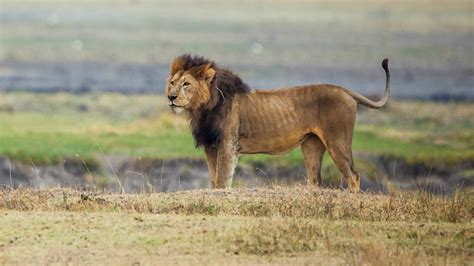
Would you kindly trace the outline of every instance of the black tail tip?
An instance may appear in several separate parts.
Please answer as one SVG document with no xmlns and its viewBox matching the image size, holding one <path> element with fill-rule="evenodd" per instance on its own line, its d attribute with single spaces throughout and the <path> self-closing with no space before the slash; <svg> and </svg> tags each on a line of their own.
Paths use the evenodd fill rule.
<svg viewBox="0 0 474 266">
<path fill-rule="evenodd" d="M 384 58 L 386 59 L 383 59 L 382 64 L 383 69 L 387 70 L 388 68 L 388 63 L 389 59 L 388 58 Z"/>
</svg>

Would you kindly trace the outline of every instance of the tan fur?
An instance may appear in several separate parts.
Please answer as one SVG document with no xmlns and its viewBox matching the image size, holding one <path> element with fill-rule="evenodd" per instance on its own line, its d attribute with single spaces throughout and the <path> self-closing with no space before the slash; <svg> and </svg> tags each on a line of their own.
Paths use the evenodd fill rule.
<svg viewBox="0 0 474 266">
<path fill-rule="evenodd" d="M 265 91 L 255 91 L 237 94 L 231 99 L 230 108 L 218 127 L 222 130 L 222 140 L 217 147 L 211 146 L 205 148 L 212 188 L 226 188 L 230 187 L 235 166 L 239 155 L 260 153 L 269 154 L 281 154 L 288 153 L 300 145 L 303 153 L 308 177 L 308 184 L 315 185 L 321 185 L 322 181 L 320 173 L 323 155 L 327 151 L 336 164 L 343 176 L 343 180 L 351 192 L 358 192 L 360 187 L 360 177 L 354 168 L 351 146 L 358 102 L 373 108 L 379 108 L 388 100 L 389 86 L 389 73 L 384 60 L 387 76 L 387 85 L 383 104 L 371 101 L 360 95 L 338 86 L 324 84 Z M 184 71 L 179 70 L 179 62 L 172 65 L 171 76 L 168 81 L 167 95 L 174 94 L 178 97 L 171 103 L 186 110 L 192 116 L 207 105 L 215 95 L 222 96 L 218 88 L 211 88 L 212 77 L 217 73 L 210 66 L 204 66 L 199 70 L 203 74 L 201 79 L 196 78 L 197 74 L 190 74 L 190 70 Z M 181 85 L 185 82 L 190 83 L 185 90 Z M 218 99 L 225 102 L 230 99 Z M 171 80 L 176 85 L 170 86 Z"/>
</svg>

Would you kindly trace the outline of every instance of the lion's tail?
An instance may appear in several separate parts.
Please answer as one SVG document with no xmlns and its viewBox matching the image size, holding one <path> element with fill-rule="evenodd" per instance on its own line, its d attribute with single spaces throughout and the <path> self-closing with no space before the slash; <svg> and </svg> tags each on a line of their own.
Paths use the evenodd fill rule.
<svg viewBox="0 0 474 266">
<path fill-rule="evenodd" d="M 371 108 L 380 108 L 384 106 L 388 100 L 390 93 L 391 88 L 390 81 L 390 72 L 388 68 L 388 60 L 386 57 L 382 62 L 382 67 L 385 71 L 386 75 L 386 81 L 385 92 L 382 98 L 377 102 L 371 100 L 366 97 L 361 95 L 358 93 L 351 91 L 347 91 L 358 103 Z"/>
</svg>

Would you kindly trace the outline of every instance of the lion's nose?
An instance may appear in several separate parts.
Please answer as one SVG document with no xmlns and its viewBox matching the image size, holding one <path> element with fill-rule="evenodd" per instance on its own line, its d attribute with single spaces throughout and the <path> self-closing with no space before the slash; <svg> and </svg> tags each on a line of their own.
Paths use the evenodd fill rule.
<svg viewBox="0 0 474 266">
<path fill-rule="evenodd" d="M 168 95 L 168 99 L 172 102 L 178 97 L 175 95 Z"/>
</svg>

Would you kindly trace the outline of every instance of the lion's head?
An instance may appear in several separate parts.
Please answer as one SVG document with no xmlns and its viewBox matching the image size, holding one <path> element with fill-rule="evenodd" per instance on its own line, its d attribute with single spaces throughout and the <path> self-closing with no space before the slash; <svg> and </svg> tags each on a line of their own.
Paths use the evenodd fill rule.
<svg viewBox="0 0 474 266">
<path fill-rule="evenodd" d="M 233 97 L 238 94 L 247 93 L 250 91 L 249 87 L 241 80 L 239 76 L 230 71 L 216 66 L 215 63 L 202 57 L 185 54 L 176 58 L 171 65 L 171 72 L 166 85 L 166 92 L 171 110 L 175 112 L 179 112 L 184 109 L 188 111 L 192 132 L 196 142 L 196 146 L 202 145 L 207 147 L 215 145 L 220 142 L 222 133 L 220 124 L 230 108 Z"/>
<path fill-rule="evenodd" d="M 166 92 L 169 102 L 170 107 L 173 111 L 178 112 L 182 109 L 187 110 L 192 112 L 201 108 L 209 104 L 213 95 L 211 86 L 216 74 L 214 63 L 201 57 L 193 57 L 187 54 L 179 57 L 174 60 L 171 66 L 171 74 L 167 81 Z"/>
</svg>

